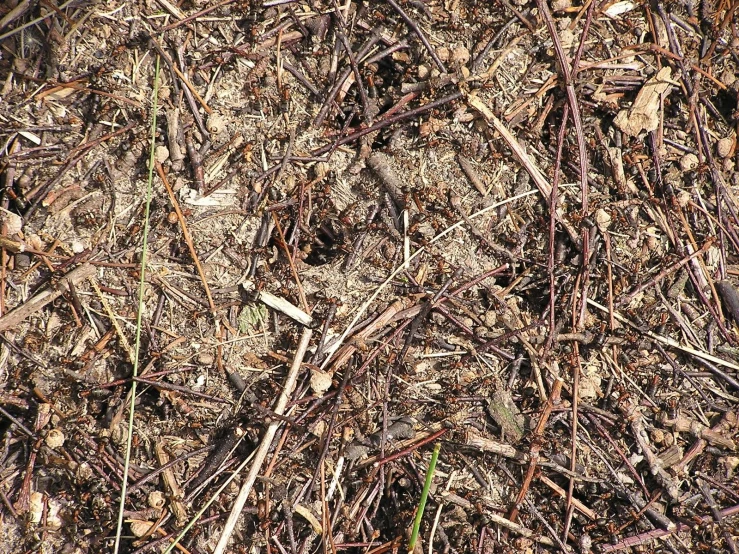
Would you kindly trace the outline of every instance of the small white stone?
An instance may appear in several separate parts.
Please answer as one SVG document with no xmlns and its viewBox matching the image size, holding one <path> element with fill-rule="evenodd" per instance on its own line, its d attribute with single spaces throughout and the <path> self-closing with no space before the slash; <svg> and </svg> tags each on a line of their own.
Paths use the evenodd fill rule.
<svg viewBox="0 0 739 554">
<path fill-rule="evenodd" d="M 723 71 L 720 77 L 721 82 L 728 87 L 732 85 L 736 81 L 737 77 L 733 71 L 728 69 Z"/>
<path fill-rule="evenodd" d="M 451 56 L 451 61 L 460 65 L 465 65 L 469 62 L 470 58 L 470 52 L 466 47 L 462 46 L 458 46 L 453 49 Z"/>
<path fill-rule="evenodd" d="M 58 429 L 51 429 L 45 438 L 46 445 L 51 449 L 55 449 L 61 447 L 65 441 L 65 437 L 62 431 Z"/>
<path fill-rule="evenodd" d="M 724 158 L 730 156 L 734 147 L 735 139 L 732 137 L 726 137 L 719 140 L 717 146 L 717 152 L 719 157 Z"/>
<path fill-rule="evenodd" d="M 167 147 L 163 145 L 160 145 L 155 148 L 155 157 L 156 161 L 162 164 L 169 158 L 170 153 Z"/>
<path fill-rule="evenodd" d="M 93 477 L 94 473 L 91 466 L 86 462 L 82 462 L 77 466 L 75 473 L 75 478 L 79 483 L 83 483 L 89 481 Z"/>
<path fill-rule="evenodd" d="M 61 518 L 60 514 L 62 506 L 58 500 L 51 498 L 48 502 L 46 521 L 46 525 L 49 529 L 54 530 L 58 530 L 62 527 L 64 523 Z"/>
<path fill-rule="evenodd" d="M 163 508 L 166 503 L 166 499 L 164 495 L 161 491 L 156 490 L 149 493 L 147 500 L 150 507 L 157 509 Z"/>
<path fill-rule="evenodd" d="M 37 491 L 31 492 L 29 503 L 29 515 L 31 523 L 37 524 L 41 522 L 42 515 L 43 511 L 43 494 Z"/>
<path fill-rule="evenodd" d="M 608 229 L 612 221 L 611 216 L 605 210 L 601 208 L 596 211 L 595 218 L 596 224 L 600 232 L 603 233 Z"/>
<path fill-rule="evenodd" d="M 207 118 L 206 128 L 210 133 L 217 134 L 223 131 L 226 127 L 226 120 L 219 114 L 214 112 Z"/>
<path fill-rule="evenodd" d="M 679 162 L 680 168 L 684 171 L 691 171 L 697 168 L 699 163 L 698 157 L 694 154 L 688 153 L 681 158 Z"/>
<path fill-rule="evenodd" d="M 310 382 L 310 386 L 313 391 L 318 397 L 322 397 L 325 392 L 332 386 L 332 374 L 317 369 L 312 371 Z"/>
</svg>

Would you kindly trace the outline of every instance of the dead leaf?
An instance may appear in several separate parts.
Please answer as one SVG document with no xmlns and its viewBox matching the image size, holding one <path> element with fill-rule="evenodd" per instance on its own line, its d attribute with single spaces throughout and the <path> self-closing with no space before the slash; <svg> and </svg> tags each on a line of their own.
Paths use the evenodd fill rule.
<svg viewBox="0 0 739 554">
<path fill-rule="evenodd" d="M 665 66 L 653 77 L 647 81 L 638 94 L 630 110 L 621 110 L 614 120 L 614 124 L 627 135 L 636 136 L 643 131 L 651 132 L 657 129 L 660 119 L 659 107 L 661 98 L 671 87 L 674 83 L 670 80 L 671 74 L 670 66 Z"/>
</svg>

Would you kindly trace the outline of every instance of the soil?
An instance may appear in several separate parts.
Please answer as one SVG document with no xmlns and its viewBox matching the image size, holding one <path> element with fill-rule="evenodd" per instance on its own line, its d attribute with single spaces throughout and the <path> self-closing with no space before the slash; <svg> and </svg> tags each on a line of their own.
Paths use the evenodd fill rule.
<svg viewBox="0 0 739 554">
<path fill-rule="evenodd" d="M 0 6 L 0 222 L 0 553 L 47 552 L 380 552 L 408 551 L 415 516 L 422 509 L 416 552 L 737 552 L 739 403 L 739 150 L 737 1 L 654 3 L 499 0 L 265 1 L 14 2 Z"/>
</svg>

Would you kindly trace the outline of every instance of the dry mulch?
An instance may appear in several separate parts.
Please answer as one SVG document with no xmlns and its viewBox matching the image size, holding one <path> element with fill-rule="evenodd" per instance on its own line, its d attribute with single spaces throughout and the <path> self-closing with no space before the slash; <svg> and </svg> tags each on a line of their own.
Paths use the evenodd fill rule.
<svg viewBox="0 0 739 554">
<path fill-rule="evenodd" d="M 441 447 L 415 550 L 439 552 L 738 552 L 739 197 L 737 1 L 655 3 L 542 1 L 388 0 L 374 2 L 313 0 L 66 2 L 17 0 L 0 7 L 0 211 L 0 552 L 162 552 L 194 520 L 176 547 L 195 552 L 342 552 L 405 552 L 434 446 Z"/>
</svg>

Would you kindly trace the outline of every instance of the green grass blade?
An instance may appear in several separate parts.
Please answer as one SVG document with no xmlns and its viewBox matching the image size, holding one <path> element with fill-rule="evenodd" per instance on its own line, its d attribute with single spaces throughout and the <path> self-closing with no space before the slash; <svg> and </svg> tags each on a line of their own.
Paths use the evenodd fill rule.
<svg viewBox="0 0 739 554">
<path fill-rule="evenodd" d="M 412 553 L 415 547 L 417 540 L 424 511 L 438 458 L 440 450 L 440 442 L 435 445 L 426 475 L 424 486 L 416 513 L 415 519 L 409 544 L 409 553 Z"/>
<path fill-rule="evenodd" d="M 159 83 L 160 59 L 158 55 L 156 61 L 154 82 L 149 165 L 149 170 L 146 194 L 141 263 L 138 304 L 135 338 L 135 344 L 133 366 L 133 378 L 138 376 L 141 340 L 142 317 L 144 306 L 145 282 L 148 245 L 150 210 L 152 195 L 154 166 L 155 156 Z M 137 381 L 133 379 L 131 388 L 126 449 L 116 532 L 113 554 L 117 554 L 119 550 L 122 532 L 125 503 L 132 445 L 132 433 L 134 421 L 135 404 L 137 387 Z"/>
</svg>

